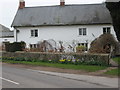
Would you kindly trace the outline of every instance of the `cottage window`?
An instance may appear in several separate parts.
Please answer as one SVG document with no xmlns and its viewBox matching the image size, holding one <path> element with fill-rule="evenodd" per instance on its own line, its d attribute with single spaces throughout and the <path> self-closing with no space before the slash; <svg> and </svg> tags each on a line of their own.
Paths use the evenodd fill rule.
<svg viewBox="0 0 120 90">
<path fill-rule="evenodd" d="M 108 34 L 106 33 L 110 34 L 111 32 L 111 27 L 104 27 L 103 30 L 103 34 Z"/>
<path fill-rule="evenodd" d="M 85 51 L 88 51 L 88 43 L 78 43 L 78 46 L 84 46 L 85 47 Z"/>
<path fill-rule="evenodd" d="M 30 44 L 30 48 L 32 49 L 33 48 L 38 48 L 38 45 L 36 44 Z"/>
<path fill-rule="evenodd" d="M 36 28 L 35 30 L 31 30 L 31 37 L 38 37 L 38 30 Z"/>
<path fill-rule="evenodd" d="M 83 36 L 87 35 L 87 33 L 86 28 L 79 28 L 79 35 L 83 35 Z"/>
</svg>

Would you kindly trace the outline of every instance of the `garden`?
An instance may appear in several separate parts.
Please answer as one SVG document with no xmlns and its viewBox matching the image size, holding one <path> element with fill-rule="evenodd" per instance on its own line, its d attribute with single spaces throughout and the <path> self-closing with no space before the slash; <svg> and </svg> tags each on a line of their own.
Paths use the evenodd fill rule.
<svg viewBox="0 0 120 90">
<path fill-rule="evenodd" d="M 53 67 L 67 69 L 80 70 L 84 70 L 88 72 L 96 72 L 94 71 L 102 70 L 107 68 L 107 66 L 103 66 L 91 65 L 87 63 L 77 63 L 76 61 L 66 60 L 62 59 L 64 60 L 60 60 L 57 62 L 50 60 L 49 61 L 43 60 L 38 61 L 30 59 L 26 59 L 26 60 L 22 58 L 15 58 L 11 57 L 9 58 L 2 58 L 2 62 L 4 63 L 5 61 L 5 63 L 18 64 L 32 65 L 35 66 L 44 66 Z"/>
<path fill-rule="evenodd" d="M 82 63 L 76 64 L 74 60 L 73 63 L 71 60 L 65 61 L 67 60 L 60 60 L 57 62 L 55 62 L 51 60 L 48 61 L 44 60 L 38 61 L 34 60 L 30 60 L 30 59 L 25 61 L 25 59 L 21 58 L 16 58 L 10 57 L 8 58 L 2 58 L 1 62 L 2 61 L 4 63 L 14 64 L 21 65 L 40 66 L 40 67 L 43 66 L 46 68 L 47 67 L 51 67 L 65 69 L 75 70 L 79 70 L 83 71 L 87 73 L 88 71 L 88 73 L 91 72 L 96 72 L 96 73 L 103 70 L 103 71 L 108 70 L 104 72 L 100 74 L 102 75 L 115 76 L 115 77 L 120 76 L 120 71 L 117 67 L 112 69 L 111 69 L 107 70 L 109 67 L 110 68 L 109 66 L 105 66 L 93 65 Z M 116 57 L 118 58 L 114 58 L 114 59 L 118 59 L 119 63 L 120 62 L 120 58 Z"/>
<path fill-rule="evenodd" d="M 107 35 L 102 35 L 96 39 L 91 43 L 91 46 L 87 53 L 84 52 L 88 49 L 84 46 L 81 46 L 69 45 L 69 51 L 73 51 L 68 53 L 64 52 L 64 48 L 65 49 L 62 41 L 59 42 L 60 48 L 58 49 L 53 46 L 56 46 L 56 42 L 53 40 L 44 40 L 38 43 L 37 46 L 35 45 L 37 48 L 33 48 L 33 47 L 34 46 L 30 45 L 31 48 L 29 50 L 25 48 L 27 43 L 23 42 L 5 43 L 6 49 L 5 47 L 6 52 L 3 52 L 2 62 L 16 64 L 21 64 L 37 66 L 44 66 L 61 68 L 66 69 L 80 70 L 84 70 L 88 72 L 95 72 L 97 71 L 106 69 L 110 67 L 111 66 L 109 61 L 110 59 L 110 53 L 114 56 L 115 55 L 117 51 L 114 50 L 120 50 L 116 48 L 118 44 L 114 39 L 113 36 L 109 34 L 105 34 Z M 105 74 L 109 74 L 114 75 L 119 74 L 118 69 L 114 69 L 105 73 Z M 113 62 L 114 61 L 119 64 L 120 59 L 119 57 L 117 58 L 113 58 Z M 111 48 L 109 47 L 112 47 L 112 51 L 114 51 L 113 53 L 109 52 L 111 51 Z M 75 43 L 74 41 L 73 45 Z M 101 42 L 103 43 L 100 43 Z M 23 52 L 20 52 L 21 51 Z"/>
</svg>

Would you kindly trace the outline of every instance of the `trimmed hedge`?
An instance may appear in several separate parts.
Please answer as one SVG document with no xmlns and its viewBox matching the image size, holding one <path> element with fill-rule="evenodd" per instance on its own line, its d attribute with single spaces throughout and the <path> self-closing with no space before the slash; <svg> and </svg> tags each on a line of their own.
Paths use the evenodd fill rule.
<svg viewBox="0 0 120 90">
<path fill-rule="evenodd" d="M 3 52 L 2 57 L 3 55 L 3 60 L 7 60 L 22 61 L 40 62 L 39 61 L 45 62 L 58 63 L 69 64 L 67 63 L 72 64 L 81 65 L 79 64 L 92 65 L 107 66 L 109 65 L 109 55 L 107 54 L 97 54 L 99 55 L 95 54 L 97 55 L 93 54 L 84 54 L 70 53 L 72 54 L 60 53 L 37 53 L 31 52 L 33 53 L 27 52 L 14 52 L 16 53 L 10 52 L 12 53 L 8 52 Z"/>
<path fill-rule="evenodd" d="M 5 42 L 5 51 L 10 52 L 23 51 L 25 48 L 25 42 L 15 42 L 11 43 L 7 42 L 6 44 Z"/>
</svg>

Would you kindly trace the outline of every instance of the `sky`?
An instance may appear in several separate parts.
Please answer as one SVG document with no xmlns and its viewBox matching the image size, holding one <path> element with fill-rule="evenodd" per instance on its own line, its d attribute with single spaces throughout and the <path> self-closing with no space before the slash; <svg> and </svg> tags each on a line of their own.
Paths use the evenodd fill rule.
<svg viewBox="0 0 120 90">
<path fill-rule="evenodd" d="M 13 20 L 15 15 L 16 15 L 17 10 L 19 5 L 19 0 L 0 0 L 0 24 L 1 24 L 11 29 L 12 29 L 11 26 Z M 39 6 L 48 6 L 55 5 L 59 5 L 60 1 L 61 0 L 25 0 L 25 5 L 26 7 Z M 106 0 L 65 0 L 65 4 L 89 4 L 98 3 L 102 3 Z"/>
</svg>

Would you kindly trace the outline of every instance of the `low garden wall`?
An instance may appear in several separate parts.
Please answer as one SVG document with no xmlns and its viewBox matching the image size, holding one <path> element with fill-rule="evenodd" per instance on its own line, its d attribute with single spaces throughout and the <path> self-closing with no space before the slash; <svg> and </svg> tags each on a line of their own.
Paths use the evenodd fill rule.
<svg viewBox="0 0 120 90">
<path fill-rule="evenodd" d="M 54 62 L 59 62 L 59 61 L 63 62 L 67 61 L 69 62 L 73 62 L 77 64 L 82 64 L 82 63 L 86 64 L 99 65 L 109 65 L 109 55 L 107 54 L 88 54 L 72 53 L 44 53 L 40 52 L 42 53 L 38 52 L 3 52 L 2 55 L 3 59 L 9 59 L 13 60 L 12 59 L 20 61 L 47 61 L 45 62 L 49 61 Z"/>
<path fill-rule="evenodd" d="M 38 52 L 3 52 L 2 55 L 2 57 L 4 60 L 7 59 L 19 61 L 42 61 L 49 62 L 47 61 L 55 63 L 56 62 L 60 62 L 58 61 L 65 63 L 71 62 L 75 64 L 81 64 L 96 65 L 109 65 L 109 55 L 107 54 L 88 54 L 72 53 L 44 53 L 40 52 L 42 53 Z"/>
</svg>

